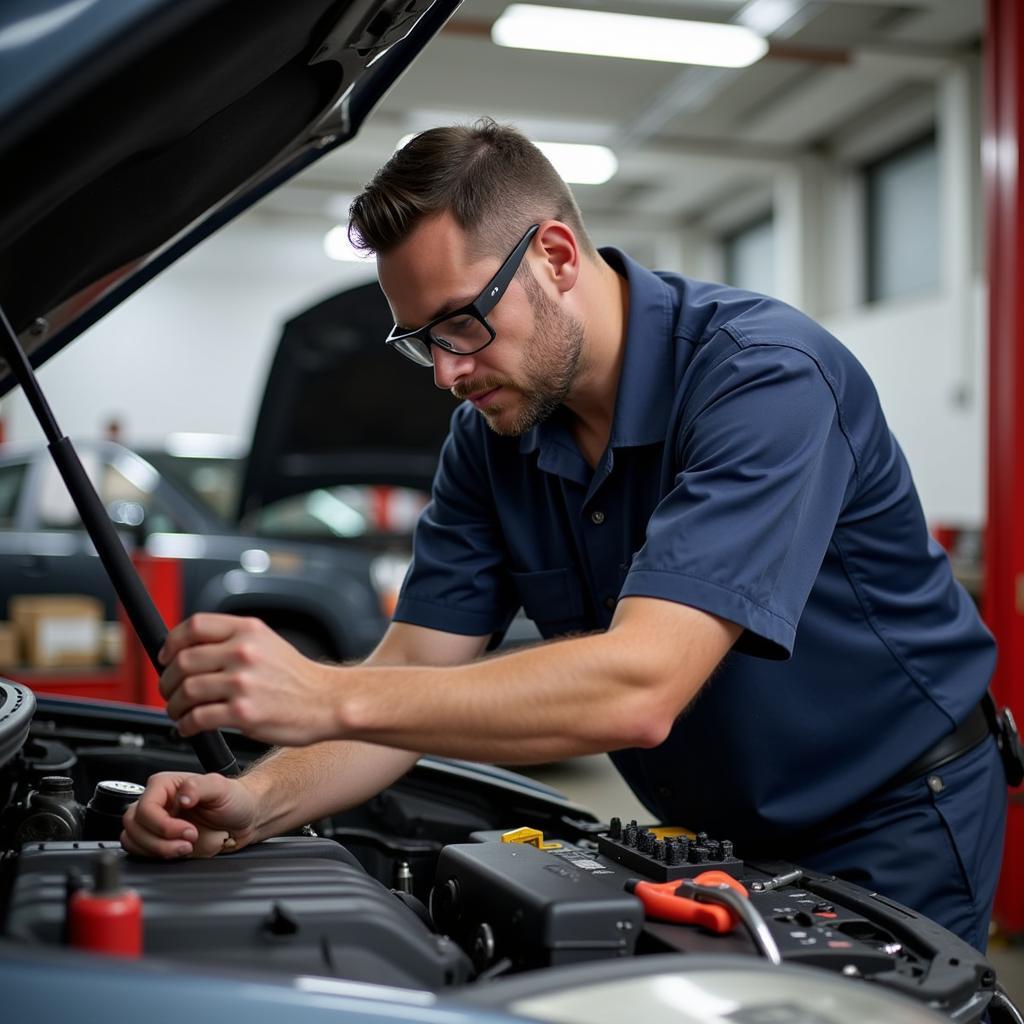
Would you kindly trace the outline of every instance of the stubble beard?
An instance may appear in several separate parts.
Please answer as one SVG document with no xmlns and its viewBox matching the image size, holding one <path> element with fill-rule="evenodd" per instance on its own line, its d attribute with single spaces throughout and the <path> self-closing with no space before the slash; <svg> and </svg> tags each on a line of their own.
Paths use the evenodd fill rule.
<svg viewBox="0 0 1024 1024">
<path fill-rule="evenodd" d="M 560 311 L 555 302 L 546 295 L 528 269 L 523 281 L 534 319 L 534 329 L 524 347 L 524 380 L 520 383 L 495 377 L 472 382 L 467 388 L 453 389 L 454 396 L 461 397 L 500 387 L 520 399 L 513 410 L 503 397 L 496 403 L 481 410 L 490 429 L 501 436 L 520 436 L 547 419 L 562 405 L 579 375 L 582 361 L 584 330 L 582 322 Z"/>
</svg>

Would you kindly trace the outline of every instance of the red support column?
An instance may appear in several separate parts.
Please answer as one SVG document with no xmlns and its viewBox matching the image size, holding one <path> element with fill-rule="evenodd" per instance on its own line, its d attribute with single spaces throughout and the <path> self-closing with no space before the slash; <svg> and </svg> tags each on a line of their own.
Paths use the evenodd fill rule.
<svg viewBox="0 0 1024 1024">
<path fill-rule="evenodd" d="M 1011 706 L 1018 722 L 1024 721 L 1024 205 L 1020 199 L 1021 147 L 1024 136 L 1024 14 L 1020 0 L 988 0 L 985 58 L 986 91 L 985 108 L 984 166 L 987 209 L 989 305 L 989 449 L 988 514 L 985 538 L 984 615 L 999 644 L 999 660 L 993 687 L 997 702 Z M 1012 794 L 1002 877 L 996 903 L 996 919 L 1007 934 L 1024 934 L 1024 796 L 1019 789 Z"/>
</svg>

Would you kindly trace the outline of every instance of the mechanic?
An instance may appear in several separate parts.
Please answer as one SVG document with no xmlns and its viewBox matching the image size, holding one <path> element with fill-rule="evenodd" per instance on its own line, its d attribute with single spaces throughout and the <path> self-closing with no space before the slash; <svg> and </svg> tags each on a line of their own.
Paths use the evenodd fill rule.
<svg viewBox="0 0 1024 1024">
<path fill-rule="evenodd" d="M 161 688 L 182 735 L 229 726 L 279 747 L 240 780 L 172 773 L 157 774 L 125 819 L 124 845 L 132 852 L 164 857 L 203 855 L 240 847 L 362 802 L 404 774 L 422 752 L 506 763 L 535 763 L 606 751 L 653 817 L 733 839 L 742 856 L 776 856 L 841 876 L 908 904 L 984 950 L 1002 849 L 1007 779 L 982 702 L 995 661 L 994 642 L 928 531 L 908 467 L 864 369 L 826 330 L 779 300 L 646 269 L 616 249 L 594 250 L 568 188 L 538 150 L 516 131 L 486 121 L 423 132 L 391 158 L 351 207 L 353 239 L 377 256 L 378 275 L 397 322 L 387 341 L 463 402 L 456 408 L 393 623 L 369 660 L 355 667 L 311 663 L 257 620 L 200 614 L 175 627 L 164 646 Z M 481 659 L 521 605 L 551 643 Z"/>
</svg>

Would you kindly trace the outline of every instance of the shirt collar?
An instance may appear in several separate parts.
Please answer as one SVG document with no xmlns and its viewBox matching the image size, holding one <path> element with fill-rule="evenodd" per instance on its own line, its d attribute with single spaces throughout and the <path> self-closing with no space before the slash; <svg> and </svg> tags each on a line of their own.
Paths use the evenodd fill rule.
<svg viewBox="0 0 1024 1024">
<path fill-rule="evenodd" d="M 608 247 L 599 250 L 602 257 L 618 272 L 626 277 L 629 290 L 629 308 L 626 333 L 626 343 L 610 440 L 610 447 L 630 447 L 663 442 L 675 394 L 675 365 L 673 343 L 675 325 L 678 318 L 673 290 L 656 275 L 616 248 Z M 548 450 L 553 445 L 564 448 L 568 433 L 557 415 L 527 432 L 520 438 L 520 452 L 527 453 L 541 448 Z"/>
</svg>

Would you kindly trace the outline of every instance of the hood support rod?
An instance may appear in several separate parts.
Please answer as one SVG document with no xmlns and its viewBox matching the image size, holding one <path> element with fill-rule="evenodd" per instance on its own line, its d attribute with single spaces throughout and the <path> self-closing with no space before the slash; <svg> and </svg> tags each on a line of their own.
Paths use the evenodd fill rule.
<svg viewBox="0 0 1024 1024">
<path fill-rule="evenodd" d="M 0 307 L 0 352 L 21 386 L 46 438 L 49 450 L 91 540 L 137 635 L 158 675 L 163 671 L 157 656 L 166 638 L 168 630 L 121 542 L 117 529 L 110 519 L 69 438 L 62 434 L 33 370 L 2 307 Z M 219 730 L 190 736 L 189 741 L 205 771 L 235 777 L 240 773 L 235 759 Z"/>
</svg>

